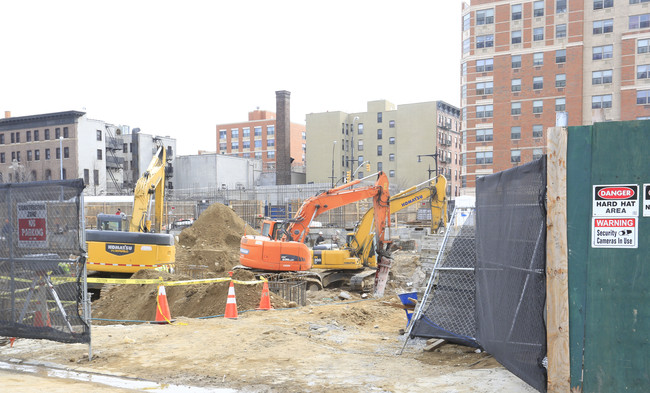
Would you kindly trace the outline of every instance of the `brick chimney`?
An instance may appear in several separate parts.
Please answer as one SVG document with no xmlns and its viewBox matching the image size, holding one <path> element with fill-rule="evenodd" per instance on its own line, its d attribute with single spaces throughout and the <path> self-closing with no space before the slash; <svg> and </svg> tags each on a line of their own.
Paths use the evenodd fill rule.
<svg viewBox="0 0 650 393">
<path fill-rule="evenodd" d="M 4 118 L 11 118 L 11 111 L 5 111 L 4 114 Z"/>
<path fill-rule="evenodd" d="M 276 185 L 286 185 L 291 184 L 291 168 L 290 145 L 290 91 L 281 90 L 276 92 L 276 178 Z"/>
</svg>

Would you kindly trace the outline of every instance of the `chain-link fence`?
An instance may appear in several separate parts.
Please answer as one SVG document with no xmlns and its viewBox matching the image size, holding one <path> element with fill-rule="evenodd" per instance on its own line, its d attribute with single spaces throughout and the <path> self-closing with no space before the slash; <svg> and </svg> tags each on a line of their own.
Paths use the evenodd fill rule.
<svg viewBox="0 0 650 393">
<path fill-rule="evenodd" d="M 410 336 L 444 339 L 448 341 L 478 348 L 475 337 L 476 333 L 475 304 L 475 285 L 474 272 L 476 260 L 475 235 L 475 214 L 473 209 L 464 210 L 456 209 L 453 213 L 451 223 L 447 230 L 424 296 L 411 328 Z"/>
<path fill-rule="evenodd" d="M 0 184 L 0 215 L 3 221 L 0 236 L 0 336 L 47 339 L 61 342 L 76 343 L 90 343 L 90 329 L 81 313 L 87 313 L 85 262 L 83 247 L 84 238 L 82 193 L 84 186 L 82 179 L 74 180 L 22 183 Z"/>
</svg>

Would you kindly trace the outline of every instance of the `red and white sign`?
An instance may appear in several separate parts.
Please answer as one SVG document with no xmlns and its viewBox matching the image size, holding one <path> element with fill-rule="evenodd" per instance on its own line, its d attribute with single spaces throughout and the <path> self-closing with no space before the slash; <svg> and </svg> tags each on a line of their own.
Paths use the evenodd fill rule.
<svg viewBox="0 0 650 393">
<path fill-rule="evenodd" d="M 42 248 L 47 247 L 47 205 L 43 202 L 30 202 L 26 203 L 21 203 L 17 204 L 18 238 L 18 246 L 28 248 Z"/>
<path fill-rule="evenodd" d="M 626 217 L 606 218 L 592 217 L 592 248 L 638 248 L 638 217 Z"/>
<path fill-rule="evenodd" d="M 593 216 L 606 217 L 638 217 L 639 213 L 639 186 L 635 184 L 629 185 L 594 185 L 593 196 Z"/>
</svg>

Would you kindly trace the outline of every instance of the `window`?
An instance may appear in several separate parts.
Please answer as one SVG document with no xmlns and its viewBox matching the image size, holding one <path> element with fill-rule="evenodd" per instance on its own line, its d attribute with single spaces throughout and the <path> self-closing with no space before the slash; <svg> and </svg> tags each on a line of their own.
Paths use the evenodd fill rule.
<svg viewBox="0 0 650 393">
<path fill-rule="evenodd" d="M 27 161 L 32 161 L 32 152 L 31 150 L 27 150 Z"/>
<path fill-rule="evenodd" d="M 275 127 L 274 125 L 267 125 L 267 136 L 270 135 L 274 135 Z M 304 139 L 305 139 L 304 135 L 303 138 Z"/>
<path fill-rule="evenodd" d="M 93 172 L 93 176 L 95 184 L 99 185 L 99 170 L 94 170 Z"/>
<path fill-rule="evenodd" d="M 68 127 L 63 127 L 63 137 L 65 138 L 69 138 L 69 132 Z"/>
<path fill-rule="evenodd" d="M 219 139 L 226 139 L 227 135 L 227 130 L 220 130 L 219 133 Z"/>
<path fill-rule="evenodd" d="M 592 52 L 592 60 L 598 60 L 612 58 L 613 56 L 613 45 L 605 45 L 603 46 L 599 46 L 593 47 Z"/>
<path fill-rule="evenodd" d="M 512 55 L 511 58 L 511 67 L 514 68 L 521 68 L 521 55 Z"/>
<path fill-rule="evenodd" d="M 102 160 L 103 154 L 103 153 L 102 149 L 97 149 L 96 154 L 97 160 Z M 59 159 L 60 159 L 60 150 L 58 147 L 56 150 L 56 158 Z"/>
<path fill-rule="evenodd" d="M 227 143 L 225 142 L 223 142 L 219 144 L 219 148 L 222 152 L 223 151 L 227 150 Z"/>
<path fill-rule="evenodd" d="M 12 151 L 11 153 L 12 157 L 12 162 L 16 160 L 16 156 L 15 152 Z"/>
<path fill-rule="evenodd" d="M 515 126 L 511 127 L 511 139 L 513 140 L 517 140 L 521 139 L 521 127 L 519 126 Z"/>
<path fill-rule="evenodd" d="M 35 161 L 39 161 L 40 159 L 40 150 L 35 150 L 34 153 L 34 157 Z"/>
<path fill-rule="evenodd" d="M 556 74 L 555 82 L 555 86 L 559 88 L 567 86 L 566 85 L 566 74 Z"/>
<path fill-rule="evenodd" d="M 254 147 L 257 149 L 262 147 L 262 140 L 255 140 L 254 143 Z"/>
<path fill-rule="evenodd" d="M 556 13 L 563 13 L 567 11 L 567 0 L 556 0 Z"/>
<path fill-rule="evenodd" d="M 31 142 L 31 131 L 26 131 L 26 142 Z"/>
<path fill-rule="evenodd" d="M 521 30 L 516 30 L 518 31 L 512 31 L 511 34 L 511 43 L 514 44 L 518 44 L 522 42 L 522 35 Z"/>
<path fill-rule="evenodd" d="M 461 87 L 461 98 L 464 99 L 467 97 L 467 85 L 463 84 Z"/>
<path fill-rule="evenodd" d="M 535 1 L 533 4 L 533 13 L 534 17 L 540 17 L 544 15 L 544 2 L 543 0 L 541 1 Z"/>
<path fill-rule="evenodd" d="M 476 108 L 476 117 L 479 118 L 485 118 L 492 117 L 493 115 L 493 105 L 478 105 Z"/>
<path fill-rule="evenodd" d="M 64 158 L 69 158 L 69 147 L 64 147 Z"/>
<path fill-rule="evenodd" d="M 0 144 L 5 144 L 5 137 L 4 133 L 0 133 Z"/>
<path fill-rule="evenodd" d="M 636 4 L 650 2 L 650 0 L 629 0 L 629 4 Z"/>
<path fill-rule="evenodd" d="M 467 39 L 463 40 L 463 54 L 469 53 L 470 51 L 470 39 Z"/>
<path fill-rule="evenodd" d="M 358 131 L 358 135 L 362 135 L 364 131 L 364 127 L 363 123 L 359 123 L 357 126 Z"/>
<path fill-rule="evenodd" d="M 492 94 L 493 92 L 493 82 L 482 82 L 476 84 L 476 94 L 479 95 L 485 95 Z"/>
<path fill-rule="evenodd" d="M 394 120 L 390 120 L 389 123 L 389 128 L 395 128 L 395 122 Z"/>
<path fill-rule="evenodd" d="M 476 164 L 491 164 L 493 161 L 493 152 L 489 151 L 487 152 L 477 152 L 476 155 Z"/>
<path fill-rule="evenodd" d="M 610 94 L 606 95 L 602 95 L 592 96 L 592 109 L 607 108 L 611 108 L 612 106 L 612 96 L 613 95 Z"/>
<path fill-rule="evenodd" d="M 536 148 L 532 150 L 533 156 L 533 160 L 537 160 L 541 158 L 543 155 L 543 149 L 541 148 Z"/>
<path fill-rule="evenodd" d="M 377 138 L 378 140 L 382 139 L 382 135 L 383 131 L 382 129 L 377 129 Z"/>
<path fill-rule="evenodd" d="M 55 139 L 59 139 L 61 135 L 60 128 L 55 128 Z"/>
<path fill-rule="evenodd" d="M 566 107 L 566 99 L 564 98 L 556 98 L 555 101 L 555 111 L 559 112 L 564 111 L 565 111 Z"/>
<path fill-rule="evenodd" d="M 566 49 L 561 49 L 563 50 L 556 50 L 556 54 L 555 59 L 557 64 L 566 62 Z"/>
<path fill-rule="evenodd" d="M 532 130 L 532 134 L 533 138 L 542 138 L 543 136 L 543 126 L 540 124 L 536 124 L 538 125 L 533 125 Z"/>
<path fill-rule="evenodd" d="M 378 171 L 382 171 L 383 169 L 383 162 L 377 162 L 377 169 Z"/>
<path fill-rule="evenodd" d="M 49 140 L 50 138 L 50 131 L 49 129 L 45 129 L 44 132 L 44 140 Z"/>
<path fill-rule="evenodd" d="M 643 15 L 639 15 L 629 16 L 629 29 L 635 29 L 646 28 L 650 27 L 650 14 L 641 14 Z"/>
<path fill-rule="evenodd" d="M 239 130 L 238 128 L 235 128 L 231 129 L 231 138 L 233 139 L 237 139 L 239 136 Z"/>
<path fill-rule="evenodd" d="M 493 139 L 493 130 L 494 129 L 491 128 L 487 129 L 477 129 L 476 132 L 476 140 L 477 142 L 481 142 L 492 141 Z"/>
<path fill-rule="evenodd" d="M 269 151 L 265 154 L 267 154 L 267 158 L 271 159 L 275 158 L 275 151 Z"/>
<path fill-rule="evenodd" d="M 357 165 L 362 165 L 364 161 L 364 156 L 360 155 L 359 157 L 358 155 L 357 161 Z"/>
<path fill-rule="evenodd" d="M 382 145 L 378 145 L 377 148 L 377 156 L 382 156 Z"/>
<path fill-rule="evenodd" d="M 262 159 L 262 152 L 255 152 L 254 154 L 254 158 L 257 159 Z"/>
<path fill-rule="evenodd" d="M 481 10 L 476 12 L 476 25 L 479 25 L 490 24 L 494 23 L 494 9 L 489 9 L 485 10 Z"/>
<path fill-rule="evenodd" d="M 650 78 L 650 65 L 641 65 L 637 66 L 637 79 L 646 79 Z"/>
<path fill-rule="evenodd" d="M 517 163 L 521 162 L 521 151 L 517 149 L 515 150 L 511 150 L 511 163 Z"/>
<path fill-rule="evenodd" d="M 533 40 L 536 41 L 540 41 L 544 39 L 544 28 L 542 27 L 538 27 L 540 28 L 534 28 L 533 31 Z"/>
<path fill-rule="evenodd" d="M 533 65 L 535 66 L 539 66 L 543 65 L 543 53 L 539 52 L 541 53 L 534 53 L 533 56 Z"/>
<path fill-rule="evenodd" d="M 536 76 L 538 77 L 533 77 L 533 89 L 542 89 L 543 87 L 543 77 L 541 76 Z"/>
<path fill-rule="evenodd" d="M 245 138 L 249 138 L 250 136 L 250 127 L 243 127 L 242 130 L 242 137 Z"/>
<path fill-rule="evenodd" d="M 242 143 L 242 148 L 245 149 L 250 149 L 250 141 L 248 140 L 244 140 Z"/>
<path fill-rule="evenodd" d="M 231 150 L 238 150 L 239 148 L 239 142 L 237 141 L 232 141 L 231 144 Z"/>
<path fill-rule="evenodd" d="M 593 9 L 596 10 L 605 8 L 609 8 L 613 7 L 613 0 L 593 0 Z"/>
<path fill-rule="evenodd" d="M 6 159 L 5 154 L 3 151 L 1 154 L 0 152 L 0 163 L 5 163 Z"/>
<path fill-rule="evenodd" d="M 16 143 L 20 143 L 20 132 L 16 132 L 15 135 Z"/>
<path fill-rule="evenodd" d="M 254 129 L 254 137 L 261 137 L 262 135 L 262 127 L 260 126 L 255 126 Z"/>
<path fill-rule="evenodd" d="M 34 130 L 34 141 L 39 141 L 39 130 Z"/>
<path fill-rule="evenodd" d="M 542 113 L 543 111 L 543 101 L 541 100 L 536 100 L 534 101 L 533 102 L 533 113 Z"/>
<path fill-rule="evenodd" d="M 650 52 L 650 39 L 639 39 L 641 40 L 637 40 L 637 53 L 641 54 Z"/>
<path fill-rule="evenodd" d="M 612 79 L 613 71 L 611 70 L 605 70 L 601 71 L 593 71 L 592 74 L 592 84 L 595 85 L 601 84 L 612 83 Z"/>
<path fill-rule="evenodd" d="M 389 173 L 389 177 L 395 177 L 395 170 L 390 170 Z"/>
<path fill-rule="evenodd" d="M 565 38 L 567 34 L 567 25 L 565 24 L 558 24 L 557 26 L 556 24 L 555 37 L 558 38 Z"/>
<path fill-rule="evenodd" d="M 395 155 L 394 153 L 390 153 L 389 156 L 389 161 L 395 161 Z"/>
<path fill-rule="evenodd" d="M 484 48 L 493 47 L 494 41 L 494 37 L 492 34 L 488 35 L 476 36 L 476 47 L 477 49 Z"/>
<path fill-rule="evenodd" d="M 520 115 L 521 113 L 521 102 L 512 102 L 511 105 L 511 115 Z"/>
<path fill-rule="evenodd" d="M 465 31 L 469 30 L 470 26 L 470 15 L 469 13 L 465 15 L 463 15 L 463 31 Z"/>
<path fill-rule="evenodd" d="M 613 19 L 609 19 L 605 20 L 593 21 L 593 34 L 596 35 L 600 34 L 609 33 L 613 31 Z"/>
<path fill-rule="evenodd" d="M 650 103 L 650 90 L 641 90 L 637 91 L 637 104 L 644 105 Z"/>
<path fill-rule="evenodd" d="M 271 147 L 275 146 L 275 140 L 273 139 L 267 139 L 267 147 Z"/>
<path fill-rule="evenodd" d="M 358 143 L 358 145 L 357 150 L 359 151 L 363 151 L 364 149 L 364 144 L 363 140 L 359 140 Z"/>
<path fill-rule="evenodd" d="M 48 148 L 49 149 L 45 149 L 45 159 L 48 160 L 51 158 L 50 149 Z"/>
<path fill-rule="evenodd" d="M 493 69 L 493 59 L 487 59 L 483 60 L 477 60 L 476 63 L 476 72 L 483 72 L 492 71 Z"/>
<path fill-rule="evenodd" d="M 102 131 L 100 130 L 96 130 L 96 140 L 98 141 L 102 141 Z"/>
<path fill-rule="evenodd" d="M 377 123 L 382 123 L 383 119 L 383 114 L 382 112 L 378 112 L 377 115 Z"/>
<path fill-rule="evenodd" d="M 511 91 L 513 92 L 517 92 L 521 91 L 521 79 L 512 79 L 511 82 Z"/>
<path fill-rule="evenodd" d="M 516 4 L 511 6 L 511 19 L 514 20 L 520 20 L 522 17 L 522 5 L 520 4 Z"/>
</svg>

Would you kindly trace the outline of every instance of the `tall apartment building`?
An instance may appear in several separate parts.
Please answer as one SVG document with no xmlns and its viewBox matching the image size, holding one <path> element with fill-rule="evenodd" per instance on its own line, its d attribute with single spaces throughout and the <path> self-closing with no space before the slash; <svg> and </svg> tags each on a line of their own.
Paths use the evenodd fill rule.
<svg viewBox="0 0 650 393">
<path fill-rule="evenodd" d="M 599 121 L 643 119 L 650 115 L 650 5 L 648 0 L 547 0 L 511 1 L 473 0 L 463 10 L 461 78 L 461 99 L 464 171 L 463 178 L 464 193 L 474 194 L 476 177 L 507 169 L 545 154 L 547 128 L 556 125 L 556 112 L 566 112 L 569 126 L 592 124 Z"/>
<path fill-rule="evenodd" d="M 248 113 L 248 121 L 242 122 L 217 125 L 217 153 L 226 154 L 246 158 L 262 159 L 264 171 L 274 171 L 276 164 L 276 113 L 257 109 Z M 293 160 L 291 164 L 294 170 L 304 167 L 306 148 L 305 125 L 290 122 L 290 155 Z"/>
<path fill-rule="evenodd" d="M 367 112 L 347 113 L 338 111 L 332 112 L 312 113 L 307 115 L 307 182 L 339 184 L 343 183 L 349 170 L 356 180 L 369 174 L 364 163 L 370 162 L 370 172 L 381 170 L 388 174 L 391 183 L 402 189 L 419 183 L 435 176 L 437 170 L 448 178 L 448 194 L 452 196 L 459 195 L 460 189 L 460 110 L 442 101 L 407 104 L 397 106 L 385 100 L 367 102 Z"/>
</svg>

